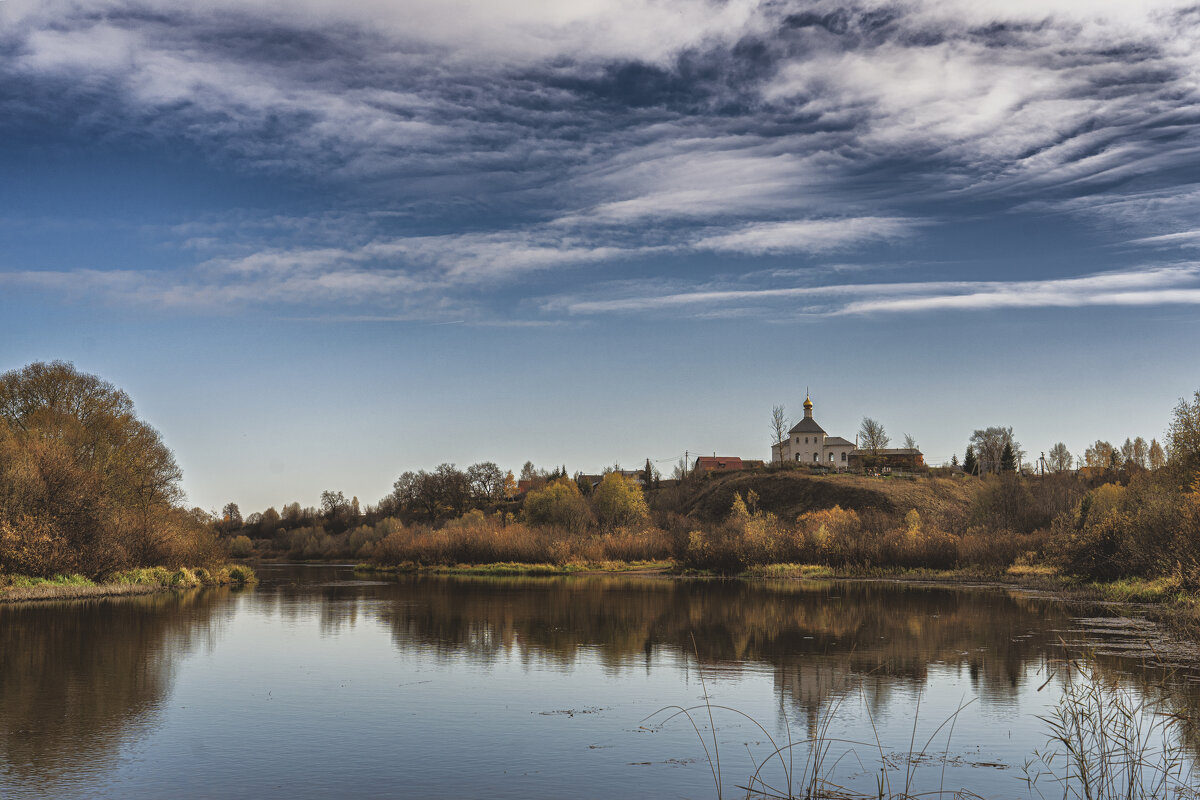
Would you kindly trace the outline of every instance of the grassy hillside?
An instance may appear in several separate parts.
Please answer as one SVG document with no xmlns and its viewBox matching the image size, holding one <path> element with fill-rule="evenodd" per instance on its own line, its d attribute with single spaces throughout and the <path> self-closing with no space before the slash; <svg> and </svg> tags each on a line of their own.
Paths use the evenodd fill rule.
<svg viewBox="0 0 1200 800">
<path fill-rule="evenodd" d="M 726 473 L 697 479 L 679 486 L 679 510 L 700 521 L 715 522 L 728 516 L 735 492 L 746 497 L 751 490 L 758 494 L 758 508 L 777 515 L 782 519 L 792 519 L 805 512 L 830 508 L 836 505 L 859 512 L 875 510 L 891 514 L 902 514 L 915 507 L 925 514 L 946 516 L 964 512 L 980 483 L 970 478 L 875 478 L 852 475 L 813 476 L 800 470 Z"/>
</svg>

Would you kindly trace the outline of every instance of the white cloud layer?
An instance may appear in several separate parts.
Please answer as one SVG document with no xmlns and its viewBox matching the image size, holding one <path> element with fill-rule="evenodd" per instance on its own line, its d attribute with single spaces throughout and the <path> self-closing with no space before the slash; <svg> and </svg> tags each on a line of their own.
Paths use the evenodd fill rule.
<svg viewBox="0 0 1200 800">
<path fill-rule="evenodd" d="M 624 313 L 652 314 L 671 313 L 697 314 L 730 313 L 751 309 L 766 310 L 775 316 L 879 314 L 1036 308 L 1073 308 L 1098 306 L 1200 305 L 1200 263 L 1183 264 L 1103 273 L 1060 279 L 1021 281 L 918 281 L 910 282 L 839 284 L 748 289 L 710 288 L 664 293 L 636 293 L 636 287 L 627 287 L 622 296 L 602 299 L 587 299 L 575 296 L 553 298 L 545 302 L 548 308 L 576 315 Z"/>
</svg>

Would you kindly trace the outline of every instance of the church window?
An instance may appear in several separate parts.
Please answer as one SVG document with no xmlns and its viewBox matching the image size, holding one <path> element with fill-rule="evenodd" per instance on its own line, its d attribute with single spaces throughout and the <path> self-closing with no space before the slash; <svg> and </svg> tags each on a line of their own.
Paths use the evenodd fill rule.
<svg viewBox="0 0 1200 800">
<path fill-rule="evenodd" d="M 841 460 L 846 462 L 847 458 L 847 454 L 844 450 L 841 454 Z"/>
<path fill-rule="evenodd" d="M 819 461 L 819 456 L 818 454 L 814 452 L 813 455 L 813 459 L 814 463 Z"/>
</svg>

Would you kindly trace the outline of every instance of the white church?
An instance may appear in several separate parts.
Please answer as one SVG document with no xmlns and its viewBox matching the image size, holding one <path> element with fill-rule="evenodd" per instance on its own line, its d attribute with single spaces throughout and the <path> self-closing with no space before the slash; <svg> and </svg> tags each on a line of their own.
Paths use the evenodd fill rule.
<svg viewBox="0 0 1200 800">
<path fill-rule="evenodd" d="M 813 418 L 813 404 L 807 395 L 804 404 L 804 417 L 788 433 L 787 439 L 772 446 L 772 463 L 797 462 L 823 466 L 836 470 L 848 469 L 850 454 L 856 450 L 855 443 L 841 437 L 828 435 Z"/>
</svg>

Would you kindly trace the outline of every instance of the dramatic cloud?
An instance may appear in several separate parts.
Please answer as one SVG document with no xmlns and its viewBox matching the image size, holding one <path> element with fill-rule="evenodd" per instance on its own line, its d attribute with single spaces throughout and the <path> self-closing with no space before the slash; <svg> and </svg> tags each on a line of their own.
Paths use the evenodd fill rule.
<svg viewBox="0 0 1200 800">
<path fill-rule="evenodd" d="M 301 180 L 328 193 L 329 226 L 293 229 L 298 241 L 233 225 L 214 228 L 182 220 L 170 245 L 198 254 L 190 267 L 95 279 L 106 297 L 166 297 L 194 305 L 261 302 L 371 304 L 453 309 L 480 302 L 479 286 L 507 282 L 536 298 L 535 274 L 655 257 L 681 271 L 680 259 L 725 256 L 774 258 L 902 246 L 951 231 L 960 220 L 1040 213 L 1090 220 L 1116 244 L 1158 247 L 1192 245 L 1199 192 L 1190 168 L 1200 150 L 1200 11 L 1183 2 L 856 2 L 764 3 L 747 0 L 591 0 L 584 2 L 384 0 L 219 0 L 189 7 L 160 0 L 9 0 L 0 7 L 0 128 L 13 142 L 51 139 L 65 149 L 137 145 L 203 161 L 229 173 Z M 54 274 L 90 276 L 83 272 L 37 273 L 2 263 L 6 282 L 56 291 Z M 957 307 L 949 300 L 908 298 L 906 311 Z M 849 310 L 899 310 L 898 306 L 864 305 Z M 985 288 L 979 302 L 1003 302 Z"/>
</svg>

